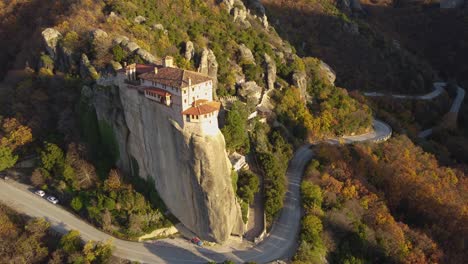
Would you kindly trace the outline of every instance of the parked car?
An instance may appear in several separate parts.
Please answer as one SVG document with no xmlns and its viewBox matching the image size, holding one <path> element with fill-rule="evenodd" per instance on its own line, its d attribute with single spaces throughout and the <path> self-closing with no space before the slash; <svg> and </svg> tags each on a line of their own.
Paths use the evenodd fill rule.
<svg viewBox="0 0 468 264">
<path fill-rule="evenodd" d="M 203 242 L 197 237 L 193 237 L 191 240 L 192 243 L 197 245 L 199 246 L 203 246 Z"/>
<path fill-rule="evenodd" d="M 42 190 L 39 190 L 35 191 L 35 194 L 41 197 L 44 197 L 45 196 L 45 192 Z"/>
<path fill-rule="evenodd" d="M 48 201 L 54 204 L 57 204 L 59 202 L 58 199 L 53 196 L 48 196 L 47 199 Z"/>
</svg>

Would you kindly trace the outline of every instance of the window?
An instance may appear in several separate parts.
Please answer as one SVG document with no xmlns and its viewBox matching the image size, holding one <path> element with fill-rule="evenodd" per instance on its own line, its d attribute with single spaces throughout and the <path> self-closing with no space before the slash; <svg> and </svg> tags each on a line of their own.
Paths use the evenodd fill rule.
<svg viewBox="0 0 468 264">
<path fill-rule="evenodd" d="M 184 103 L 187 103 L 187 99 L 184 99 Z"/>
<path fill-rule="evenodd" d="M 187 92 L 187 90 L 183 90 L 183 94 L 186 94 Z"/>
<path fill-rule="evenodd" d="M 192 91 L 193 93 L 194 89 L 192 86 Z"/>
</svg>

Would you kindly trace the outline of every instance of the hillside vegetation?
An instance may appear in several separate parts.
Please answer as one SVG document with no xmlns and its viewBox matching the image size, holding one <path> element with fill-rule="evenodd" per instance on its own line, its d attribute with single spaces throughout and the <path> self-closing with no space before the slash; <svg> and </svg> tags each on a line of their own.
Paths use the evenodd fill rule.
<svg viewBox="0 0 468 264">
<path fill-rule="evenodd" d="M 318 57 L 326 61 L 337 73 L 337 84 L 349 89 L 411 92 L 416 93 L 421 93 L 429 89 L 434 77 L 434 72 L 427 62 L 416 57 L 399 46 L 391 37 L 381 33 L 368 25 L 365 20 L 356 19 L 354 15 L 339 8 L 339 1 L 323 0 L 262 0 L 270 19 L 278 22 L 277 28 L 281 36 L 292 43 L 300 55 Z"/>
<path fill-rule="evenodd" d="M 304 205 L 306 212 L 302 225 L 301 244 L 296 259 L 305 263 L 315 263 L 317 259 L 327 257 L 332 263 L 414 263 L 462 263 L 466 256 L 463 247 L 463 240 L 467 235 L 464 226 L 468 219 L 466 191 L 467 187 L 466 176 L 462 171 L 446 167 L 439 166 L 434 156 L 425 153 L 405 136 L 400 136 L 380 145 L 330 146 L 322 146 L 316 151 L 317 157 L 308 167 L 302 187 Z"/>
<path fill-rule="evenodd" d="M 0 258 L 2 263 L 47 263 L 51 264 L 72 263 L 118 263 L 118 259 L 111 259 L 112 247 L 109 243 L 96 242 L 90 241 L 83 245 L 78 231 L 71 231 L 62 237 L 50 230 L 50 224 L 43 219 L 39 218 L 30 219 L 25 216 L 20 214 L 3 204 L 0 204 Z"/>
</svg>

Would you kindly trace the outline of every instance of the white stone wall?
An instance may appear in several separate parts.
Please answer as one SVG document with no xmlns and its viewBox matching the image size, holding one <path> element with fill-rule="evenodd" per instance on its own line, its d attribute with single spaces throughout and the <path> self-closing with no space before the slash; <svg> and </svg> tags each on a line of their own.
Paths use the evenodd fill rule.
<svg viewBox="0 0 468 264">
<path fill-rule="evenodd" d="M 190 87 L 184 88 L 182 94 L 182 107 L 184 110 L 192 106 L 192 104 L 195 100 L 204 99 L 211 101 L 213 100 L 212 83 L 212 81 L 208 81 L 200 84 L 194 85 Z"/>
</svg>

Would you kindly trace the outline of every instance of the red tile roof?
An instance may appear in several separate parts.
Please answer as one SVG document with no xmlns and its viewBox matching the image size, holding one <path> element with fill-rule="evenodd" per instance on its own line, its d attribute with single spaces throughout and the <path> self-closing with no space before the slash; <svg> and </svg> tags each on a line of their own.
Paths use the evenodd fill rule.
<svg viewBox="0 0 468 264">
<path fill-rule="evenodd" d="M 172 94 L 162 89 L 151 87 L 143 87 L 144 91 L 150 91 L 164 97 L 170 95 Z"/>
<path fill-rule="evenodd" d="M 217 111 L 219 111 L 220 107 L 221 104 L 219 102 L 203 100 L 198 100 L 193 103 L 193 106 L 189 108 L 182 112 L 183 115 L 197 115 L 197 116 L 210 113 Z"/>
</svg>

